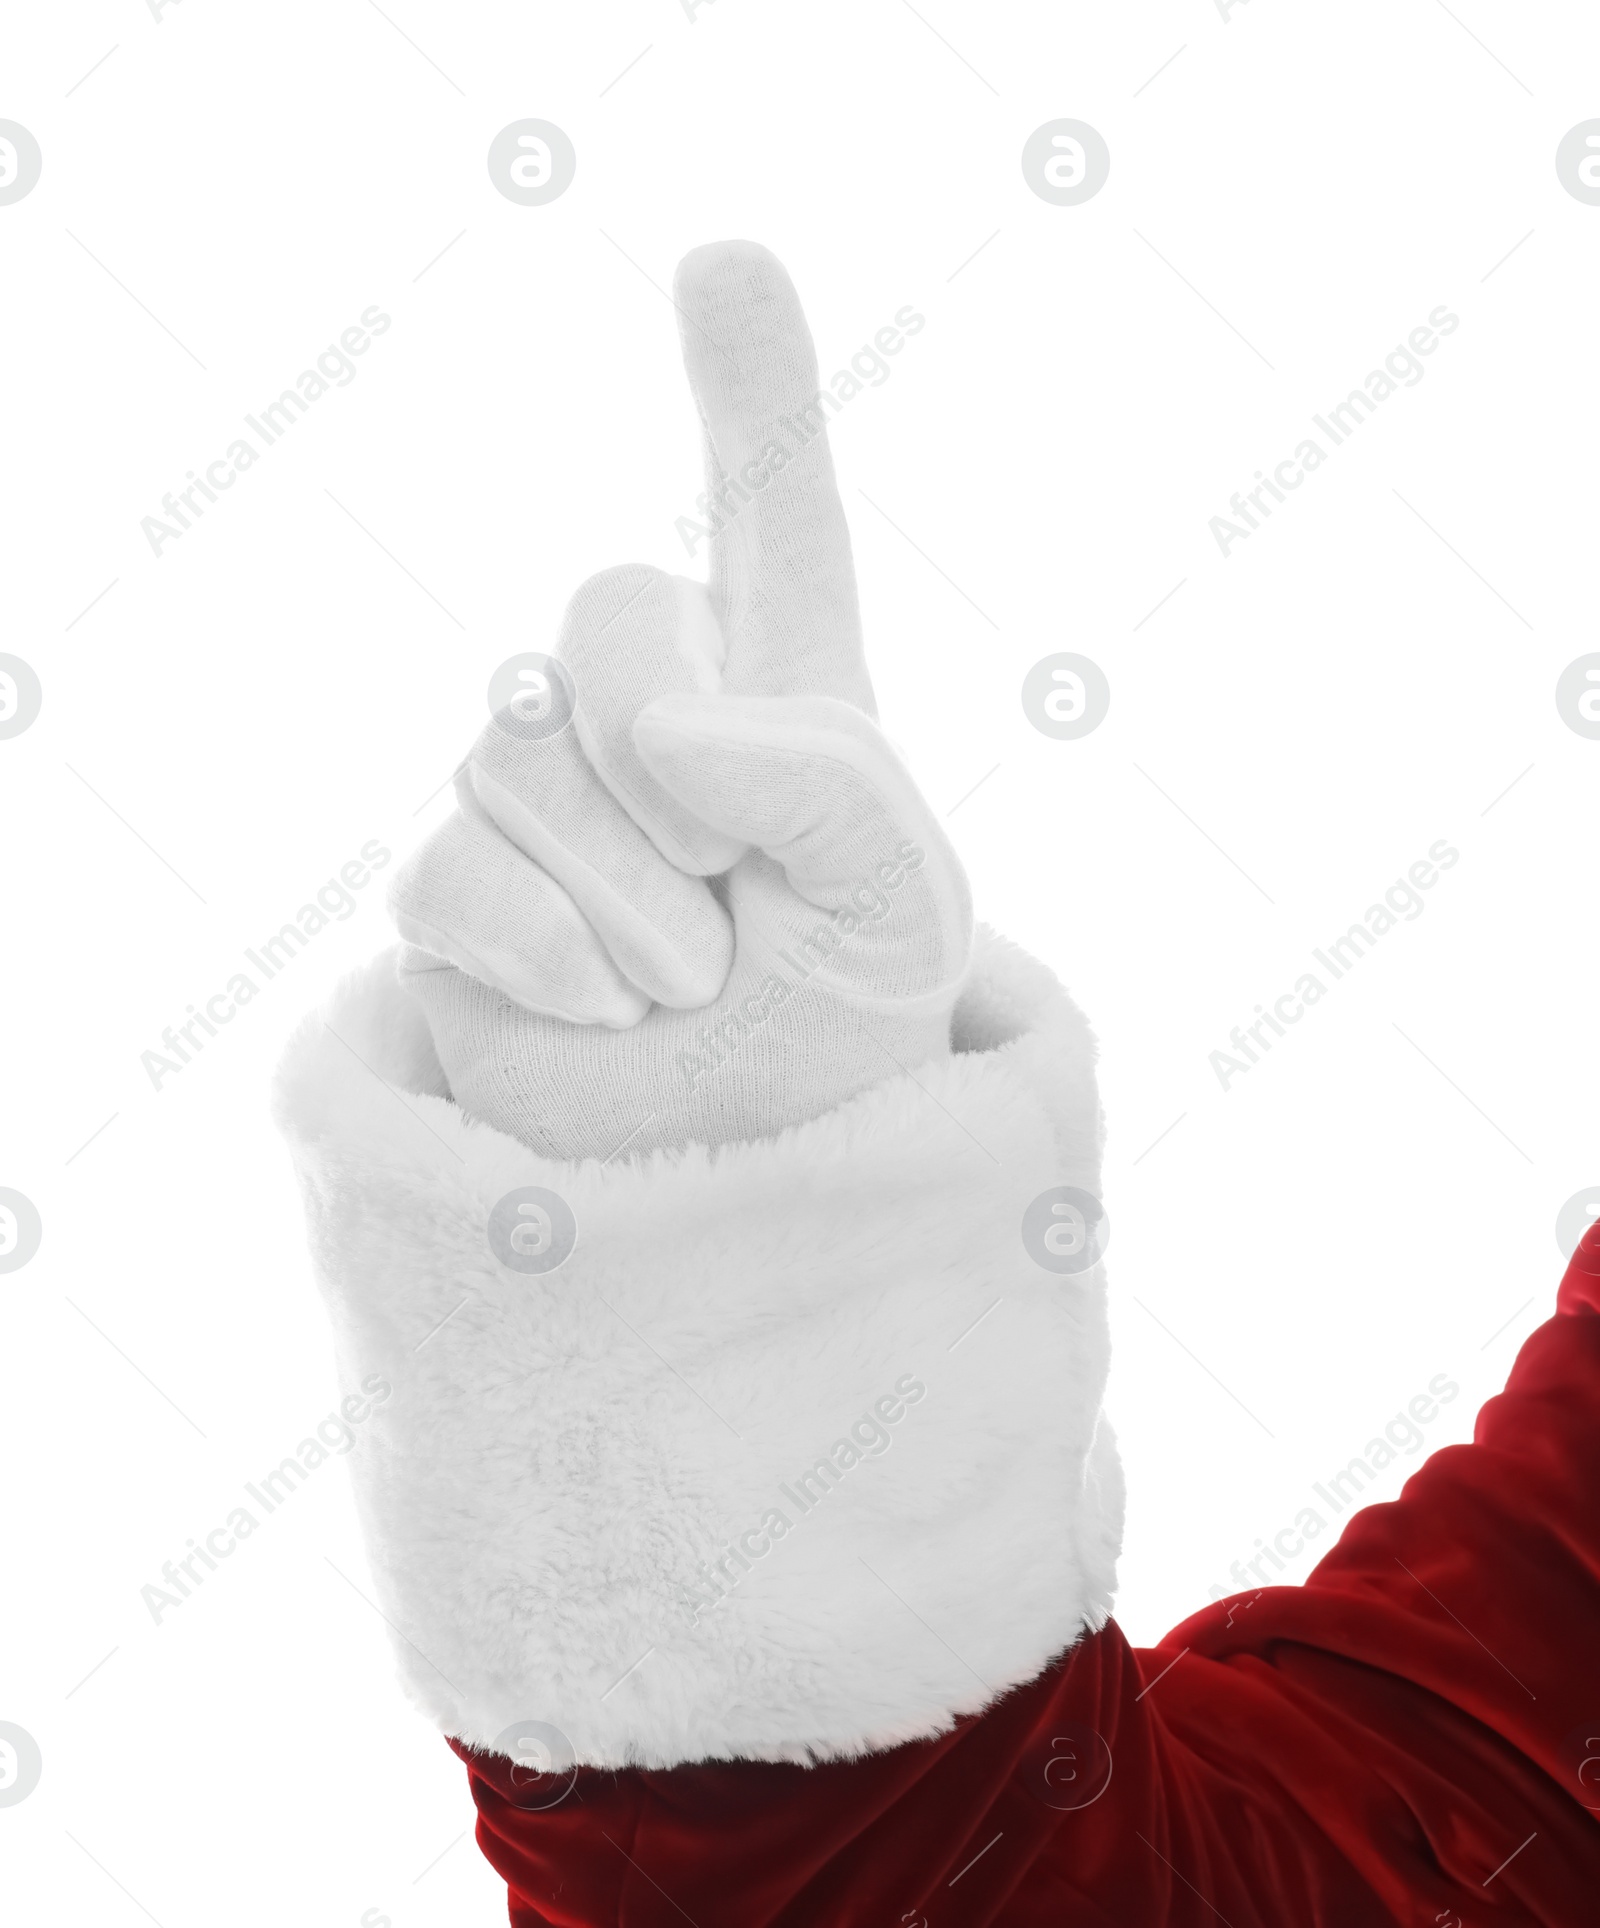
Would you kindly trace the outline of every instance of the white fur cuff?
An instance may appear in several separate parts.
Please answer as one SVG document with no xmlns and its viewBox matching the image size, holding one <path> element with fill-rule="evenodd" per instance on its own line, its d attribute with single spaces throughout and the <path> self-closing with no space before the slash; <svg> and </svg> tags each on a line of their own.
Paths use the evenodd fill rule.
<svg viewBox="0 0 1600 1928">
<path fill-rule="evenodd" d="M 850 1755 L 933 1734 L 1032 1677 L 1109 1612 L 1122 1514 L 1121 1469 L 1100 1407 L 1108 1360 L 1103 1273 L 1071 1210 L 1046 1194 L 1098 1194 L 1099 1117 L 1088 1028 L 1048 970 L 981 931 L 972 976 L 954 1017 L 955 1056 L 888 1081 L 774 1140 L 624 1162 L 559 1164 L 464 1116 L 447 1095 L 422 1015 L 381 957 L 297 1033 L 279 1074 L 278 1113 L 305 1185 L 313 1251 L 349 1385 L 378 1372 L 396 1388 L 350 1454 L 375 1580 L 411 1693 L 449 1735 L 506 1754 L 508 1729 L 538 1727 L 559 1763 L 659 1766 L 706 1758 L 816 1759 Z"/>
</svg>

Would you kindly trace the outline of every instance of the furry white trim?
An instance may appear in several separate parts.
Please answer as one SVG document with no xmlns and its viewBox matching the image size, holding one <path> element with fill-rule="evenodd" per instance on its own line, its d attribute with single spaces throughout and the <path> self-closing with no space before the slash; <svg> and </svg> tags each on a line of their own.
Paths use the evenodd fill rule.
<svg viewBox="0 0 1600 1928">
<path fill-rule="evenodd" d="M 1108 1360 L 1103 1273 L 1042 1270 L 1021 1237 L 1024 1208 L 1063 1183 L 1098 1196 L 1099 1115 L 1088 1026 L 1047 969 L 982 931 L 947 1061 L 895 1077 L 778 1139 L 618 1162 L 553 1163 L 465 1115 L 450 1100 L 418 1006 L 397 986 L 392 955 L 375 960 L 297 1033 L 279 1074 L 277 1109 L 304 1183 L 313 1249 L 348 1386 L 380 1373 L 395 1389 L 363 1427 L 351 1460 L 376 1584 L 411 1694 L 447 1734 L 492 1750 L 515 1722 L 557 1728 L 578 1764 L 665 1766 L 704 1758 L 840 1758 L 935 1734 L 1033 1676 L 1109 1612 L 1122 1519 L 1121 1467 L 1100 1407 Z M 577 1245 L 556 1271 L 510 1271 L 491 1251 L 486 1223 L 503 1195 L 531 1184 L 559 1194 L 576 1217 Z"/>
</svg>

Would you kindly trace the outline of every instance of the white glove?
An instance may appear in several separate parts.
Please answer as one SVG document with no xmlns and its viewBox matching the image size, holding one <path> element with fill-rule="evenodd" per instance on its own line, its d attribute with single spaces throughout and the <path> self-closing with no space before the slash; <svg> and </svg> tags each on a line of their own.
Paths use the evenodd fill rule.
<svg viewBox="0 0 1600 1928">
<path fill-rule="evenodd" d="M 973 927 L 965 876 L 936 819 L 872 718 L 848 536 L 817 409 L 816 359 L 797 297 L 781 265 L 761 247 L 737 241 L 695 251 L 680 266 L 675 289 L 686 365 L 704 427 L 711 495 L 736 511 L 713 542 L 710 593 L 645 566 L 611 570 L 583 585 L 569 608 L 558 650 L 576 696 L 570 725 L 562 705 L 530 724 L 504 710 L 486 728 L 457 779 L 458 810 L 397 874 L 390 904 L 403 938 L 402 977 L 422 1003 L 454 1098 L 467 1111 L 550 1156 L 580 1158 L 760 1138 L 830 1109 L 866 1086 L 948 1054 L 951 1010 L 967 969 Z M 801 423 L 815 431 L 797 454 Z"/>
</svg>

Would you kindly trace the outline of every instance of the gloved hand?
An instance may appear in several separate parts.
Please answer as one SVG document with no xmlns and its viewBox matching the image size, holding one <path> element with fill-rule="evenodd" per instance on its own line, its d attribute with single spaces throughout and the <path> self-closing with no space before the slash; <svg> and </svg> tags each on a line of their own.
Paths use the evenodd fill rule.
<svg viewBox="0 0 1600 1928">
<path fill-rule="evenodd" d="M 666 1146 L 766 1138 L 886 1078 L 948 1054 L 951 1011 L 968 965 L 972 927 L 968 886 L 948 839 L 872 717 L 849 542 L 822 427 L 815 354 L 792 283 L 767 250 L 739 241 L 695 251 L 680 266 L 675 289 L 686 366 L 705 431 L 709 490 L 726 520 L 713 540 L 710 591 L 637 565 L 591 578 L 570 604 L 558 650 L 570 686 L 498 713 L 457 777 L 458 810 L 397 874 L 390 905 L 403 938 L 402 977 L 425 1007 L 440 1063 L 462 1108 L 549 1156 L 610 1158 Z"/>
<path fill-rule="evenodd" d="M 1046 1248 L 1041 1221 L 1098 1197 L 1100 1121 L 1088 1027 L 1048 970 L 990 933 L 972 942 L 966 883 L 938 824 L 872 721 L 845 526 L 822 437 L 814 355 L 789 281 L 761 249 L 736 243 L 689 257 L 677 280 L 686 354 L 723 518 L 707 593 L 644 569 L 608 573 L 579 591 L 563 628 L 561 669 L 498 713 L 460 775 L 460 811 L 406 869 L 396 894 L 407 990 L 387 959 L 351 976 L 289 1044 L 276 1102 L 305 1189 L 315 1262 L 334 1315 L 345 1388 L 392 1387 L 352 1453 L 376 1592 L 410 1692 L 446 1733 L 477 1755 L 520 1756 L 531 1737 L 559 1761 L 615 1772 L 713 1762 L 845 1760 L 937 1735 L 1049 1666 L 1109 1609 L 1121 1515 L 1121 1472 L 1100 1408 L 1109 1352 L 1099 1252 Z"/>
</svg>

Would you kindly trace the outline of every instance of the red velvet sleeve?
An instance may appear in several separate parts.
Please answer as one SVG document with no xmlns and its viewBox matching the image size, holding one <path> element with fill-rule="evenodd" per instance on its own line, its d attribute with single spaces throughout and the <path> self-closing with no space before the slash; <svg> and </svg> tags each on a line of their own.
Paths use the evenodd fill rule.
<svg viewBox="0 0 1600 1928">
<path fill-rule="evenodd" d="M 577 1774 L 568 1787 L 516 1789 L 506 1763 L 468 1755 L 484 1852 L 508 1880 L 516 1928 L 811 1928 L 1158 1928 L 1478 1928 L 1485 1923 L 1570 1928 L 1600 1920 L 1600 1226 L 1574 1256 L 1552 1317 L 1523 1345 L 1505 1390 L 1479 1414 L 1474 1443 L 1434 1453 L 1393 1503 L 1364 1509 L 1304 1584 L 1237 1596 L 1191 1617 L 1155 1648 L 1132 1650 L 1113 1623 L 1040 1678 L 939 1739 L 850 1762 L 810 1768 L 748 1763 Z"/>
</svg>

